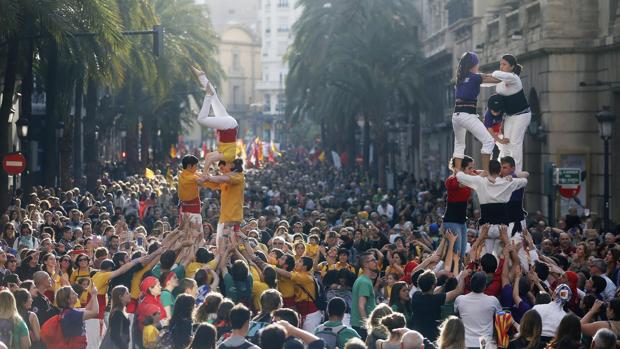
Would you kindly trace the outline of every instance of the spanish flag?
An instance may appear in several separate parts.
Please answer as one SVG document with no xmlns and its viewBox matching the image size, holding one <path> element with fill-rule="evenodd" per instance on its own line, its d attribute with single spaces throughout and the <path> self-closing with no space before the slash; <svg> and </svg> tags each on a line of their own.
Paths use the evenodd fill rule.
<svg viewBox="0 0 620 349">
<path fill-rule="evenodd" d="M 148 179 L 150 180 L 154 178 L 155 176 L 155 175 L 154 171 L 146 167 L 144 176 Z"/>
</svg>

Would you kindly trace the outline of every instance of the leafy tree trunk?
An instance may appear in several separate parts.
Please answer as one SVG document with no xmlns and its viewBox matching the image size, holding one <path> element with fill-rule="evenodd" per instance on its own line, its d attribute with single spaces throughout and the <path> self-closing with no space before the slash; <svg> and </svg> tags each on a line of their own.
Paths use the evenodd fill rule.
<svg viewBox="0 0 620 349">
<path fill-rule="evenodd" d="M 355 115 L 348 118 L 348 124 L 346 128 L 346 135 L 345 140 L 346 138 L 345 150 L 347 154 L 349 160 L 347 166 L 349 168 L 353 168 L 355 165 L 357 150 L 357 145 L 355 140 L 355 136 L 357 125 Z"/>
<path fill-rule="evenodd" d="M 15 85 L 17 70 L 18 53 L 19 47 L 19 42 L 17 38 L 13 38 L 9 41 L 8 46 L 5 69 L 4 81 L 2 95 L 3 95 L 2 102 L 0 106 L 0 121 L 3 125 L 0 129 L 0 158 L 5 156 L 10 151 L 8 143 L 9 137 L 9 128 L 7 124 L 9 116 L 11 112 L 13 97 L 15 90 Z M 9 204 L 8 182 L 8 176 L 3 169 L 0 173 L 0 212 L 4 212 Z"/>
<path fill-rule="evenodd" d="M 73 118 L 73 176 L 75 185 L 80 186 L 82 185 L 82 133 L 82 111 L 84 92 L 84 79 L 80 75 L 76 81 L 75 90 L 74 117 Z"/>
<path fill-rule="evenodd" d="M 44 184 L 51 187 L 57 185 L 58 171 L 58 165 L 59 157 L 56 136 L 56 129 L 58 122 L 56 106 L 57 90 L 58 49 L 56 43 L 50 39 L 50 45 L 48 49 L 48 60 L 47 75 L 45 84 L 46 92 L 46 127 L 49 132 L 44 132 L 44 147 L 45 151 L 43 173 L 44 171 Z"/>
<path fill-rule="evenodd" d="M 375 127 L 374 157 L 377 171 L 377 178 L 379 186 L 385 188 L 387 183 L 386 182 L 386 167 L 388 164 L 387 158 L 392 154 L 388 154 L 387 137 L 387 133 L 385 127 L 380 120 Z"/>
<path fill-rule="evenodd" d="M 129 124 L 127 128 L 127 136 L 125 140 L 126 161 L 126 165 L 128 173 L 135 174 L 138 170 L 140 165 L 139 152 L 139 133 L 138 126 L 137 117 L 129 117 L 133 120 L 128 120 Z"/>
<path fill-rule="evenodd" d="M 85 170 L 87 179 L 86 184 L 87 191 L 95 192 L 96 183 L 99 173 L 99 167 L 97 149 L 98 144 L 95 140 L 95 132 L 96 118 L 98 98 L 97 93 L 98 87 L 95 79 L 91 78 L 87 82 L 87 87 L 85 103 L 84 134 L 84 139 L 89 141 L 84 143 L 84 148 Z"/>
</svg>

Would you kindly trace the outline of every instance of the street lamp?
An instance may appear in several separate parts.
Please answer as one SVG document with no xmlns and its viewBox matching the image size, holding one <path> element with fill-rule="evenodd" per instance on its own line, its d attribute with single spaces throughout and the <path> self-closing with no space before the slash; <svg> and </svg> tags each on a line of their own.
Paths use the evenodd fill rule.
<svg viewBox="0 0 620 349">
<path fill-rule="evenodd" d="M 604 106 L 602 111 L 601 111 L 596 114 L 596 118 L 599 124 L 599 133 L 604 143 L 604 223 L 605 232 L 609 232 L 609 213 L 610 215 L 609 202 L 610 191 L 609 184 L 609 142 L 612 137 L 613 129 L 613 125 L 617 116 L 611 112 L 609 106 Z"/>
<path fill-rule="evenodd" d="M 20 117 L 17 121 L 16 123 L 18 135 L 18 137 L 22 140 L 26 139 L 28 137 L 29 125 L 29 120 L 24 117 Z"/>
</svg>

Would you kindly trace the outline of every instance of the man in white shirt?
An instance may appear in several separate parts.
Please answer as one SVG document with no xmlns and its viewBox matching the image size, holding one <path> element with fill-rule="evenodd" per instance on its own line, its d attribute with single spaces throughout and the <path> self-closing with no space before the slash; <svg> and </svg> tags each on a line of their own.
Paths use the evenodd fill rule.
<svg viewBox="0 0 620 349">
<path fill-rule="evenodd" d="M 485 177 L 474 175 L 468 175 L 461 171 L 456 174 L 457 180 L 462 184 L 476 191 L 480 204 L 481 216 L 479 222 L 480 225 L 488 223 L 491 224 L 488 236 L 485 242 L 487 253 L 494 253 L 497 257 L 500 253 L 499 246 L 499 225 L 503 224 L 507 225 L 511 222 L 506 212 L 506 205 L 509 201 L 514 191 L 523 188 L 527 185 L 527 178 L 500 177 L 501 165 L 496 159 L 489 162 L 489 176 Z"/>
<path fill-rule="evenodd" d="M 386 217 L 387 222 L 391 222 L 393 219 L 394 213 L 394 209 L 392 205 L 388 203 L 386 198 L 383 198 L 380 203 L 377 207 L 377 213 L 381 216 Z"/>
<path fill-rule="evenodd" d="M 493 336 L 493 331 L 494 317 L 496 312 L 501 310 L 501 306 L 496 297 L 489 296 L 483 293 L 486 286 L 486 274 L 483 272 L 477 272 L 471 277 L 470 287 L 472 292 L 466 295 L 462 295 L 457 297 L 454 304 L 454 308 L 463 322 L 465 329 L 465 346 L 468 348 L 479 348 L 480 344 L 480 337 L 486 337 L 488 342 Z"/>
<path fill-rule="evenodd" d="M 556 287 L 554 294 L 553 301 L 547 304 L 541 304 L 535 305 L 532 309 L 538 312 L 542 320 L 542 328 L 541 339 L 543 343 L 547 343 L 555 336 L 558 325 L 567 313 L 563 308 L 564 304 L 572 298 L 572 292 L 569 286 L 565 284 L 561 284 Z"/>
</svg>

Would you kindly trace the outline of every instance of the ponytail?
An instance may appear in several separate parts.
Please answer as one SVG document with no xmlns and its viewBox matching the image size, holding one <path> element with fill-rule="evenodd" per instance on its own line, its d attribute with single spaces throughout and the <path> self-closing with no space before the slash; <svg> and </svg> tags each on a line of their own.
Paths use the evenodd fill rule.
<svg viewBox="0 0 620 349">
<path fill-rule="evenodd" d="M 456 84 L 462 84 L 465 79 L 466 75 L 473 67 L 477 65 L 479 61 L 477 55 L 472 52 L 465 52 L 461 57 L 458 64 L 456 75 Z"/>
<path fill-rule="evenodd" d="M 500 58 L 508 62 L 513 68 L 512 67 L 512 72 L 518 76 L 520 75 L 523 69 L 523 67 L 519 64 L 518 63 L 517 58 L 513 55 L 509 54 L 505 54 Z"/>
</svg>

